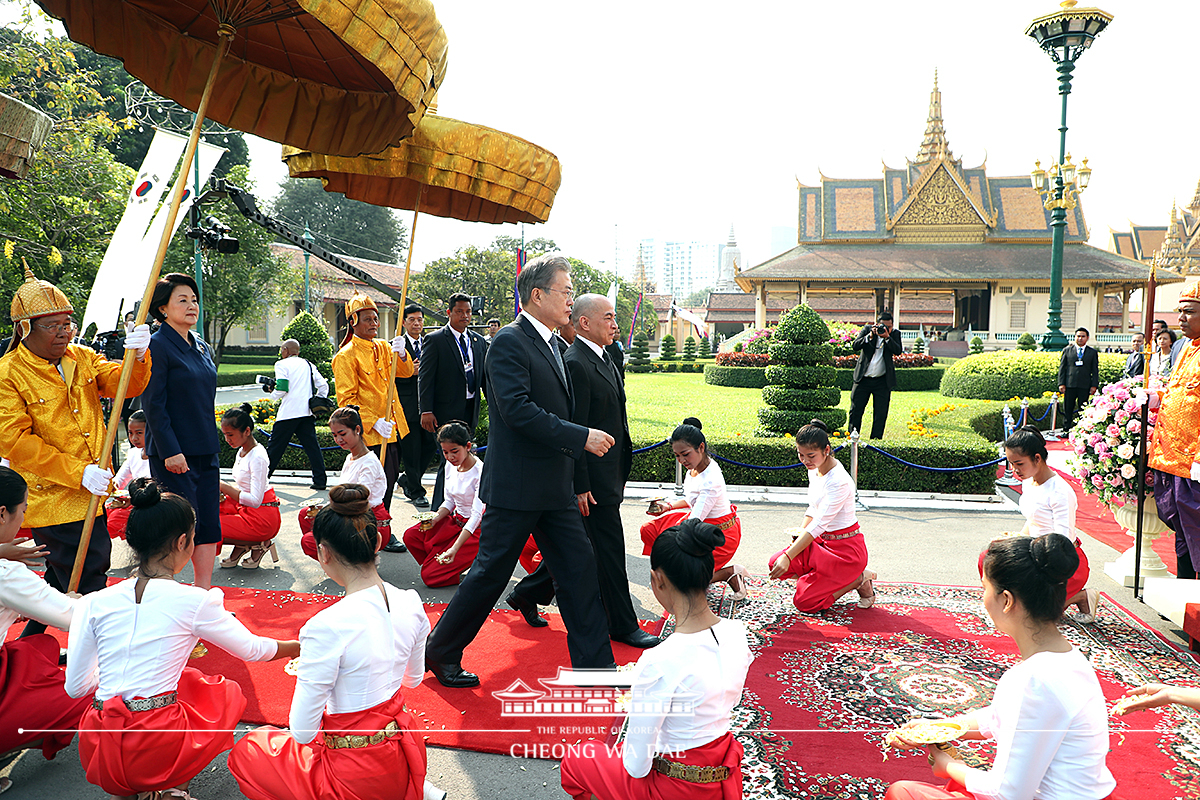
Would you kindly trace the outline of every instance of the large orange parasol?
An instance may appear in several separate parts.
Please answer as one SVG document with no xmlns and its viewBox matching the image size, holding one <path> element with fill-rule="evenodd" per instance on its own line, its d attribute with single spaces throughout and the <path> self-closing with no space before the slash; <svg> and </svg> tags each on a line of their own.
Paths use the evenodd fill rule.
<svg viewBox="0 0 1200 800">
<path fill-rule="evenodd" d="M 446 39 L 429 0 L 37 0 L 48 13 L 62 20 L 71 38 L 103 54 L 122 59 L 128 71 L 152 89 L 197 112 L 180 169 L 182 176 L 189 173 L 204 121 L 209 117 L 229 126 L 280 141 L 347 154 L 373 153 L 408 136 L 437 92 L 445 71 Z M 180 179 L 172 193 L 166 222 L 134 324 L 144 324 L 187 182 Z M 68 590 L 77 589 L 100 498 L 94 494 L 80 540 Z M 133 367 L 133 353 L 127 350 L 114 399 L 114 408 L 123 404 Z M 118 425 L 108 425 L 100 466 L 109 468 Z M 207 65 L 207 79 L 198 82 Z"/>
<path fill-rule="evenodd" d="M 420 212 L 468 221 L 539 223 L 547 220 L 562 178 L 558 158 L 546 150 L 514 135 L 435 114 L 432 109 L 418 124 L 410 140 L 376 155 L 343 158 L 284 147 L 283 156 L 292 178 L 321 178 L 327 191 L 342 193 L 354 200 L 414 211 L 400 304 L 401 314 L 406 300 L 417 218 Z M 389 396 L 394 389 L 394 380 L 389 383 Z"/>
<path fill-rule="evenodd" d="M 42 145 L 52 128 L 52 121 L 47 115 L 9 96 L 0 94 L 0 175 L 9 178 L 22 179 L 26 176 L 33 154 Z"/>
</svg>

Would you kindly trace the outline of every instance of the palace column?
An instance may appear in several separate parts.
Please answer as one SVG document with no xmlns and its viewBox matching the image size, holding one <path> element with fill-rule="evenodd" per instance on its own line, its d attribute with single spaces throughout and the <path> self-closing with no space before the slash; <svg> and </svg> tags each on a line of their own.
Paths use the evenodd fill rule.
<svg viewBox="0 0 1200 800">
<path fill-rule="evenodd" d="M 899 329 L 901 323 L 900 310 L 900 295 L 901 285 L 898 281 L 892 284 L 892 298 L 891 309 L 894 319 L 894 328 Z"/>
<path fill-rule="evenodd" d="M 767 299 L 768 295 L 765 282 L 757 284 L 756 291 L 755 314 L 755 327 L 761 329 L 766 327 L 767 315 Z"/>
<path fill-rule="evenodd" d="M 1131 289 L 1125 287 L 1122 291 L 1121 334 L 1128 334 L 1129 330 L 1129 304 L 1131 293 Z"/>
<path fill-rule="evenodd" d="M 807 281 L 800 281 L 799 284 L 799 300 L 800 304 L 807 304 Z"/>
</svg>

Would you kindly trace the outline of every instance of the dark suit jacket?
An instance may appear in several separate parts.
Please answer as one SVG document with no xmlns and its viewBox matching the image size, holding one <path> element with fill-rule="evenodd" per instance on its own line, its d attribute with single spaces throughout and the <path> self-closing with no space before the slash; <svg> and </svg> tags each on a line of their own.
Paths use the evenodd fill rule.
<svg viewBox="0 0 1200 800">
<path fill-rule="evenodd" d="M 407 414 L 411 406 L 415 410 L 418 404 L 418 388 L 419 376 L 415 373 L 411 376 L 402 378 L 397 376 L 396 380 L 397 394 Z M 420 357 L 405 335 L 405 345 L 410 359 L 418 360 Z"/>
<path fill-rule="evenodd" d="M 1144 375 L 1145 357 L 1142 352 L 1135 352 L 1128 355 L 1124 371 L 1125 377 L 1130 378 Z"/>
<path fill-rule="evenodd" d="M 1076 367 L 1077 346 L 1072 342 L 1062 352 L 1058 377 L 1058 385 L 1078 389 L 1088 389 L 1092 387 L 1099 387 L 1098 351 L 1090 346 L 1085 346 L 1083 356 L 1083 365 Z"/>
<path fill-rule="evenodd" d="M 142 407 L 147 418 L 146 451 L 150 456 L 164 460 L 178 454 L 190 455 L 210 455 L 219 452 L 218 428 L 214 423 L 214 413 L 217 370 L 213 363 L 210 347 L 192 332 L 190 342 L 164 324 L 151 338 L 150 348 L 152 369 L 148 385 L 142 396 Z"/>
<path fill-rule="evenodd" d="M 479 490 L 480 498 L 486 505 L 515 510 L 562 510 L 574 504 L 574 462 L 583 456 L 588 434 L 586 427 L 570 422 L 574 410 L 569 373 L 561 378 L 547 344 L 530 321 L 522 315 L 495 334 L 486 359 L 489 416 L 488 443 Z"/>
<path fill-rule="evenodd" d="M 860 354 L 853 372 L 853 380 L 856 384 L 862 380 L 871 361 L 876 351 L 876 340 L 872 324 L 864 327 L 856 337 L 852 344 L 853 351 Z M 890 337 L 882 343 L 886 382 L 890 390 L 896 387 L 895 371 L 892 357 L 903 353 L 903 347 L 899 330 L 894 328 Z"/>
<path fill-rule="evenodd" d="M 622 503 L 624 486 L 630 473 L 632 462 L 632 449 L 628 427 L 623 379 L 601 360 L 582 338 L 577 338 L 563 358 L 571 380 L 575 404 L 572 421 L 585 427 L 603 430 L 613 436 L 616 443 L 602 458 L 588 452 L 575 463 L 574 488 L 577 495 L 591 490 L 597 505 L 612 505 Z"/>
<path fill-rule="evenodd" d="M 425 336 L 418 372 L 419 412 L 433 412 L 439 425 L 456 419 L 466 422 L 473 433 L 478 421 L 481 396 L 486 387 L 485 364 L 488 346 L 481 335 L 470 330 L 466 332 L 471 345 L 473 366 L 478 386 L 474 398 L 468 402 L 466 395 L 466 377 L 462 354 L 452 330 L 447 325 Z"/>
<path fill-rule="evenodd" d="M 621 376 L 624 377 L 624 367 L 625 353 L 621 346 L 615 342 L 605 348 Z"/>
</svg>

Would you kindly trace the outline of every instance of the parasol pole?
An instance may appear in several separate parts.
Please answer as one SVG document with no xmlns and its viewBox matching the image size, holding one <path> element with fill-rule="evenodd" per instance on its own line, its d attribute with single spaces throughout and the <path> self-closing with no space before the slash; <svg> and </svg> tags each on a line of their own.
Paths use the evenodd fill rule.
<svg viewBox="0 0 1200 800">
<path fill-rule="evenodd" d="M 412 258 L 416 227 L 424 184 L 420 184 L 414 206 L 414 215 L 409 237 L 409 243 L 400 303 L 398 310 L 398 318 L 402 327 Z M 396 390 L 395 383 L 397 368 L 397 355 L 393 352 L 387 396 L 387 413 L 391 412 Z M 388 441 L 381 443 L 380 458 L 381 464 L 384 463 Z"/>
<path fill-rule="evenodd" d="M 135 327 L 144 324 L 175 225 L 192 162 L 195 155 L 208 104 L 220 65 L 230 46 L 236 30 L 225 22 L 218 26 L 219 42 L 195 117 L 169 207 L 168 215 L 156 255 L 135 320 Z M 89 503 L 67 591 L 73 592 L 77 590 L 101 497 L 93 494 Z M 116 419 L 123 404 L 132 373 L 135 356 L 133 351 L 126 349 L 116 392 L 113 399 L 113 409 L 118 411 Z M 110 417 L 101 451 L 99 466 L 103 469 L 110 469 L 112 461 L 112 454 L 119 425 Z"/>
<path fill-rule="evenodd" d="M 1148 463 L 1147 433 L 1150 403 L 1148 394 L 1151 373 L 1150 364 L 1152 351 L 1150 347 L 1155 305 L 1156 281 L 1156 265 L 1152 262 L 1143 305 L 1144 349 L 1143 388 L 1147 393 L 1147 400 L 1141 409 L 1141 424 L 1139 434 L 1139 452 L 1137 482 L 1137 515 L 1135 540 L 1134 577 L 1133 588 L 1135 599 L 1142 600 L 1142 594 L 1140 582 L 1140 566 L 1142 551 L 1143 525 L 1143 515 L 1145 504 L 1145 479 Z"/>
</svg>

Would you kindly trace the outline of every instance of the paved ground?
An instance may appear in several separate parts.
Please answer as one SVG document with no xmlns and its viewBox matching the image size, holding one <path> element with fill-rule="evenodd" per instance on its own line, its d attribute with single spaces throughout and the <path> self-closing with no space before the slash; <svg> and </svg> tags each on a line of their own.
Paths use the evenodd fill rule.
<svg viewBox="0 0 1200 800">
<path fill-rule="evenodd" d="M 1022 520 L 1014 505 L 1004 503 L 978 504 L 941 503 L 937 509 L 894 508 L 898 501 L 881 498 L 865 498 L 873 509 L 859 515 L 871 552 L 871 567 L 879 573 L 881 582 L 898 581 L 977 586 L 976 554 L 995 534 L 1020 528 Z M 462 751 L 429 748 L 429 778 L 446 789 L 455 800 L 497 797 L 562 798 L 556 762 L 520 759 Z M 283 506 L 284 527 L 277 541 L 281 562 L 256 571 L 218 570 L 214 579 L 221 585 L 306 592 L 337 593 L 338 589 L 300 549 L 296 510 L 319 495 L 298 478 L 287 483 L 274 483 Z M 757 573 L 765 573 L 767 558 L 786 543 L 785 529 L 798 524 L 804 507 L 801 494 L 757 491 L 736 496 L 743 522 L 743 538 L 735 560 Z M 48 762 L 38 754 L 27 753 L 0 763 L 0 775 L 11 775 L 15 784 L 4 799 L 45 798 L 103 798 L 105 793 L 85 782 L 75 745 Z M 644 500 L 630 498 L 623 507 L 628 567 L 635 607 L 644 619 L 657 619 L 661 611 L 648 586 L 648 558 L 641 555 L 638 527 L 646 518 Z M 1102 589 L 1159 631 L 1177 637 L 1181 634 L 1152 610 L 1134 600 L 1130 591 L 1109 580 L 1101 568 L 1118 554 L 1110 548 L 1084 536 L 1084 546 L 1093 567 L 1090 585 Z M 419 584 L 417 565 L 408 554 L 384 554 L 380 571 L 385 579 L 402 588 L 418 588 L 426 600 L 448 601 L 455 589 L 430 590 Z M 193 782 L 193 794 L 201 800 L 223 800 L 242 797 L 221 756 Z M 399 525 L 416 510 L 403 501 L 392 503 Z M 485 653 L 467 649 L 463 664 L 468 670 L 488 657 Z M 114 565 L 129 563 L 129 552 L 120 542 L 114 552 Z M 634 490 L 640 498 L 661 493 L 650 486 Z M 190 570 L 181 577 L 190 581 Z"/>
</svg>

